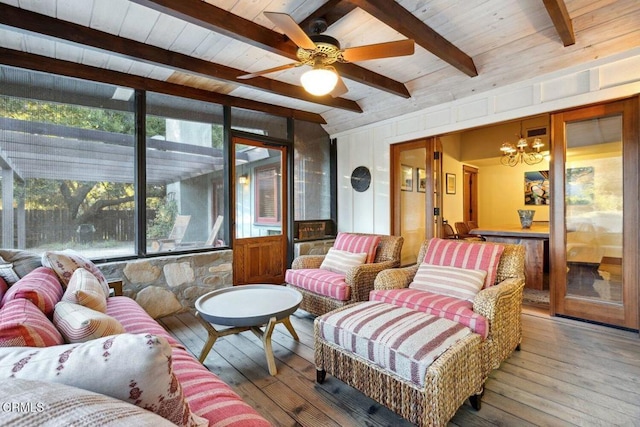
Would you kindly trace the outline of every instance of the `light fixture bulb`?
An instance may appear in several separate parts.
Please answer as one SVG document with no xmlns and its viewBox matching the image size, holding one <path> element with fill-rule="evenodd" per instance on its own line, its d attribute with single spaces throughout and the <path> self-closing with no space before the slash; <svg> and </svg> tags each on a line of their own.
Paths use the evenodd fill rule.
<svg viewBox="0 0 640 427">
<path fill-rule="evenodd" d="M 333 67 L 322 67 L 318 66 L 304 73 L 300 79 L 302 85 L 306 91 L 313 95 L 322 96 L 331 92 L 336 86 L 338 79 L 338 75 Z"/>
</svg>

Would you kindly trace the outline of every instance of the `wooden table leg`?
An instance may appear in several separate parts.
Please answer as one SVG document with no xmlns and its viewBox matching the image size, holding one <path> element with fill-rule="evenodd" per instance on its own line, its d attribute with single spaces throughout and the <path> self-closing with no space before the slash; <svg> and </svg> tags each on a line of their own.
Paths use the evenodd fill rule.
<svg viewBox="0 0 640 427">
<path fill-rule="evenodd" d="M 198 312 L 196 312 L 196 316 L 201 322 L 207 331 L 208 333 L 208 339 L 203 348 L 200 355 L 199 359 L 200 363 L 203 363 L 215 342 L 220 337 L 233 334 L 237 334 L 250 329 L 249 327 L 234 327 L 226 329 L 219 331 L 213 327 L 210 323 L 200 317 Z"/>
<path fill-rule="evenodd" d="M 272 334 L 274 329 L 277 322 L 275 317 L 272 317 L 269 321 L 267 325 L 264 333 L 262 339 L 269 371 L 271 375 L 277 375 L 277 370 L 273 353 L 271 339 Z"/>
<path fill-rule="evenodd" d="M 200 355 L 199 360 L 200 363 L 203 363 L 211 349 L 213 345 L 219 336 L 218 332 L 212 325 L 200 318 L 199 313 L 196 313 L 196 317 L 198 317 L 203 325 L 207 329 L 208 335 L 208 339 L 203 348 Z"/>
<path fill-rule="evenodd" d="M 299 341 L 299 338 L 290 321 L 290 317 L 287 317 L 281 320 L 281 321 L 292 336 L 296 341 Z"/>
</svg>

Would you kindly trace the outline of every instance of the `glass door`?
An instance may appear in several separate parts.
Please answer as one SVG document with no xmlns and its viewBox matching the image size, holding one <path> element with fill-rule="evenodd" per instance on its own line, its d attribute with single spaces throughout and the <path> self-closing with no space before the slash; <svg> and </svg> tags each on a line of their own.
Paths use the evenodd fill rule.
<svg viewBox="0 0 640 427">
<path fill-rule="evenodd" d="M 555 287 L 553 306 L 556 314 L 638 329 L 638 277 L 637 254 L 638 242 L 638 166 L 637 99 L 556 114 L 552 118 L 554 149 L 553 163 L 554 201 L 552 276 Z"/>
<path fill-rule="evenodd" d="M 264 283 L 271 284 L 283 284 L 286 262 L 286 235 L 287 215 L 285 186 L 286 178 L 286 147 L 272 144 L 267 144 L 242 138 L 233 138 L 233 173 L 234 181 L 232 185 L 234 189 L 232 202 L 235 207 L 233 211 L 233 281 L 235 285 Z"/>
</svg>

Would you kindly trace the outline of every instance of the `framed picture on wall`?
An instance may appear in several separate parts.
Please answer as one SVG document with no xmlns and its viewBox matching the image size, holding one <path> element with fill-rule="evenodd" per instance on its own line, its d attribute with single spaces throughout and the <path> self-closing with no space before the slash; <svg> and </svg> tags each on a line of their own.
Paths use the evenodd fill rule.
<svg viewBox="0 0 640 427">
<path fill-rule="evenodd" d="M 446 188 L 446 194 L 456 194 L 456 174 L 446 173 L 446 178 L 445 182 Z"/>
<path fill-rule="evenodd" d="M 405 165 L 401 165 L 401 191 L 413 191 L 413 167 Z"/>
<path fill-rule="evenodd" d="M 426 191 L 426 170 L 422 168 L 417 168 L 417 191 L 420 192 L 425 193 Z"/>
</svg>

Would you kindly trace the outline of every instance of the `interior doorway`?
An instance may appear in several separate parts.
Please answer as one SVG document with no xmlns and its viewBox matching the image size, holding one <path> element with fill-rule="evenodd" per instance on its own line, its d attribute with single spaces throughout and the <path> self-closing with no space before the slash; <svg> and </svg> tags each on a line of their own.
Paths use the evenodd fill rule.
<svg viewBox="0 0 640 427">
<path fill-rule="evenodd" d="M 467 165 L 463 165 L 463 221 L 466 223 L 472 221 L 478 224 L 478 169 Z"/>
</svg>

